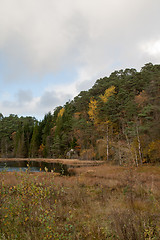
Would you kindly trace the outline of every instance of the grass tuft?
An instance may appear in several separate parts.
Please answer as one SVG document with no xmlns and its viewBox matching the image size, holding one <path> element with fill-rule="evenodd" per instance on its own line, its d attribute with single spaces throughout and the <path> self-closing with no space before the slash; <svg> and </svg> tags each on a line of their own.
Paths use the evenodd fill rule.
<svg viewBox="0 0 160 240">
<path fill-rule="evenodd" d="M 0 239 L 40 240 L 45 239 L 61 239 L 68 240 L 91 239 L 101 240 L 105 239 L 134 240 L 160 239 L 160 176 L 159 167 L 144 167 L 140 169 L 117 167 L 105 165 L 104 166 L 88 167 L 74 169 L 74 175 L 68 176 L 58 176 L 48 172 L 44 173 L 16 173 L 0 172 Z"/>
</svg>

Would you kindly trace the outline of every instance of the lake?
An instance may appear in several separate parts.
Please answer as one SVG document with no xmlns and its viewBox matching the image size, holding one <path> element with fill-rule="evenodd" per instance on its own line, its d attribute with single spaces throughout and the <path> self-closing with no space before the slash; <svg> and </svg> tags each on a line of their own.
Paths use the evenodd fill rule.
<svg viewBox="0 0 160 240">
<path fill-rule="evenodd" d="M 17 171 L 15 172 L 21 171 L 38 172 L 44 172 L 46 171 L 51 172 L 51 171 L 62 174 L 63 175 L 68 175 L 68 167 L 66 164 L 58 163 L 51 163 L 40 161 L 28 161 L 26 160 L 22 161 L 15 160 L 17 161 L 0 161 L 0 172 L 4 171 L 11 172 Z"/>
</svg>

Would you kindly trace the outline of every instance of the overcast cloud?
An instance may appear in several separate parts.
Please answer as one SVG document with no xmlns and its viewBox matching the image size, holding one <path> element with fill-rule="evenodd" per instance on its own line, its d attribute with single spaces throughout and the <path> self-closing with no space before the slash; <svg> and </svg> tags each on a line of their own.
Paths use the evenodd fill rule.
<svg viewBox="0 0 160 240">
<path fill-rule="evenodd" d="M 159 63 L 160 59 L 160 13 L 159 15 L 160 4 L 160 0 L 93 0 L 5 0 L 0 0 L 0 82 L 1 86 L 0 93 L 0 112 L 5 115 L 12 113 L 20 115 L 31 115 L 39 118 L 43 118 L 44 114 L 53 110 L 56 106 L 65 104 L 65 102 L 72 98 L 82 90 L 86 90 L 91 87 L 98 78 L 110 75 L 111 71 L 132 67 L 138 70 L 147 62 Z M 70 72 L 70 79 L 64 74 Z M 56 80 L 56 75 L 62 76 Z M 48 75 L 53 76 L 48 79 Z"/>
</svg>

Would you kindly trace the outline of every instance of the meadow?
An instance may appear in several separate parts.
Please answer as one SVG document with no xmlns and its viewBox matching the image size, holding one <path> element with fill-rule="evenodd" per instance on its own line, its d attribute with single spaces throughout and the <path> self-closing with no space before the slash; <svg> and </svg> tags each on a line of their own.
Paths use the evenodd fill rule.
<svg viewBox="0 0 160 240">
<path fill-rule="evenodd" d="M 59 239 L 68 240 L 72 239 L 78 240 L 91 239 L 101 240 L 105 239 L 134 240 L 141 240 L 160 239 L 160 166 L 124 167 L 109 165 L 105 164 L 100 166 L 84 167 L 70 169 L 71 176 L 61 176 L 52 172 L 48 172 L 30 173 L 29 171 L 16 173 L 16 172 L 9 173 L 4 171 L 0 173 L 0 239 L 23 240 Z"/>
</svg>

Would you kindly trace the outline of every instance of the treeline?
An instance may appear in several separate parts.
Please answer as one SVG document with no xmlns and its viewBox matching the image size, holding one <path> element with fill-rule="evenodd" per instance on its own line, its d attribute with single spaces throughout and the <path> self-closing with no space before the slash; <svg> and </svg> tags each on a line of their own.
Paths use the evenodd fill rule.
<svg viewBox="0 0 160 240">
<path fill-rule="evenodd" d="M 0 157 L 31 157 L 63 158 L 70 157 L 84 159 L 101 159 L 109 161 L 113 161 L 122 164 L 132 162 L 136 165 L 142 164 L 144 162 L 160 162 L 160 65 L 154 65 L 150 63 L 146 64 L 139 73 L 134 69 L 127 69 L 113 72 L 110 76 L 97 80 L 93 87 L 87 91 L 83 91 L 71 101 L 62 106 L 57 107 L 53 113 L 47 113 L 42 121 L 38 121 L 34 118 L 30 117 L 19 117 L 16 115 L 11 115 L 7 117 L 0 116 Z"/>
</svg>

